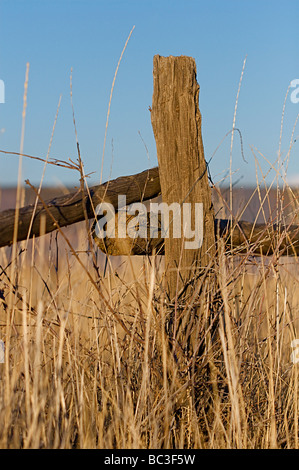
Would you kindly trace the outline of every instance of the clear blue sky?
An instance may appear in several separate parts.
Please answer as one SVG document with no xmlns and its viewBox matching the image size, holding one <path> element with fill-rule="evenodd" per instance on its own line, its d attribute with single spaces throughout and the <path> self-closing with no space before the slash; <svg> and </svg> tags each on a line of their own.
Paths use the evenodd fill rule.
<svg viewBox="0 0 299 470">
<path fill-rule="evenodd" d="M 236 96 L 244 58 L 248 55 L 238 105 L 236 125 L 242 132 L 246 164 L 241 157 L 239 136 L 235 134 L 233 157 L 234 182 L 240 179 L 239 185 L 255 183 L 255 161 L 249 146 L 257 147 L 273 164 L 277 156 L 283 103 L 289 83 L 299 77 L 298 57 L 299 31 L 299 0 L 213 0 L 209 1 L 177 0 L 125 1 L 79 0 L 0 0 L 0 78 L 5 82 L 5 103 L 0 105 L 0 150 L 19 152 L 20 145 L 24 83 L 26 63 L 30 64 L 24 152 L 36 156 L 46 157 L 60 93 L 62 100 L 50 156 L 62 159 L 76 158 L 76 144 L 70 100 L 70 71 L 73 67 L 73 100 L 79 141 L 86 173 L 96 172 L 90 179 L 90 184 L 99 181 L 107 111 L 113 77 L 119 57 L 131 28 L 135 27 L 119 68 L 113 95 L 106 147 L 103 180 L 108 180 L 112 163 L 112 177 L 135 173 L 157 165 L 156 151 L 148 107 L 152 100 L 152 67 L 154 55 L 187 55 L 195 58 L 200 89 L 200 107 L 203 118 L 203 137 L 207 161 L 225 135 L 232 127 Z M 230 164 L 230 136 L 221 146 L 211 163 L 210 170 L 215 182 L 224 175 Z M 18 157 L 0 155 L 0 186 L 17 184 Z M 44 180 L 46 185 L 61 183 L 67 185 L 78 185 L 78 175 L 66 169 L 48 166 Z M 286 154 L 299 107 L 288 98 L 286 108 L 281 151 Z M 24 159 L 22 180 L 29 178 L 32 183 L 38 184 L 44 164 Z M 299 138 L 292 151 L 289 166 L 289 177 L 299 176 Z M 259 157 L 262 168 L 265 172 L 269 166 Z M 294 135 L 299 135 L 299 124 Z M 148 156 L 143 142 L 148 147 Z"/>
</svg>

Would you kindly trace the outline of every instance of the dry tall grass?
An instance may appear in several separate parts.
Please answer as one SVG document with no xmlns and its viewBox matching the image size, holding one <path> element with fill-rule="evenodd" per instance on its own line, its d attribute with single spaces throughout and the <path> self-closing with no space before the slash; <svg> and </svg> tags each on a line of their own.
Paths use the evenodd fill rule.
<svg viewBox="0 0 299 470">
<path fill-rule="evenodd" d="M 219 244 L 216 268 L 218 290 L 205 279 L 199 279 L 193 290 L 202 292 L 200 305 L 195 294 L 186 306 L 178 306 L 178 314 L 188 318 L 188 328 L 183 333 L 193 337 L 192 354 L 180 334 L 175 342 L 169 340 L 168 323 L 170 308 L 163 293 L 162 282 L 164 269 L 162 257 L 110 258 L 105 270 L 105 256 L 89 243 L 84 223 L 65 231 L 85 267 L 85 272 L 59 233 L 19 244 L 14 264 L 11 258 L 14 249 L 2 249 L 0 253 L 1 310 L 0 335 L 6 346 L 5 359 L 0 372 L 0 447 L 5 448 L 214 448 L 298 448 L 298 365 L 291 361 L 291 341 L 298 337 L 299 302 L 298 289 L 298 262 L 296 258 L 283 258 L 278 255 L 267 258 L 252 258 L 249 246 L 247 255 L 224 252 L 224 244 Z M 218 321 L 216 331 L 211 328 L 209 317 L 212 311 Z"/>
<path fill-rule="evenodd" d="M 107 259 L 97 249 L 87 232 L 89 224 L 83 223 L 63 231 L 65 238 L 59 233 L 47 235 L 0 250 L 0 338 L 5 344 L 5 361 L 0 366 L 0 448 L 101 448 L 108 449 L 159 448 L 298 448 L 298 364 L 291 360 L 291 342 L 299 336 L 298 258 L 282 258 L 279 249 L 279 236 L 272 241 L 277 249 L 271 257 L 252 257 L 252 246 L 247 245 L 247 253 L 240 255 L 237 250 L 225 252 L 224 243 L 218 243 L 215 263 L 216 283 L 212 286 L 207 275 L 196 280 L 192 295 L 185 304 L 167 302 L 163 288 L 164 267 L 162 256 Z M 270 209 L 269 188 L 264 187 L 265 174 L 253 192 L 260 204 L 255 212 L 256 221 L 261 218 L 271 226 L 274 222 L 295 223 L 298 209 L 298 195 L 285 184 L 281 190 L 277 183 L 276 210 Z M 232 184 L 228 195 L 216 188 L 214 202 L 218 216 L 233 217 Z M 241 219 L 248 207 L 246 202 L 233 220 Z M 177 330 L 168 322 L 174 308 Z M 83 185 L 84 173 L 79 154 L 80 177 Z M 286 208 L 281 206 L 286 195 L 289 201 Z"/>
</svg>

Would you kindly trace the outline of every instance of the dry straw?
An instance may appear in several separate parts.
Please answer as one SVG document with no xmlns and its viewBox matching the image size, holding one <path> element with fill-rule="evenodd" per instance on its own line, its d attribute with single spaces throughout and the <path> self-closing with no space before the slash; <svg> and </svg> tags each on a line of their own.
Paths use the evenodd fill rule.
<svg viewBox="0 0 299 470">
<path fill-rule="evenodd" d="M 270 257 L 253 257 L 252 253 L 261 247 L 261 239 L 253 246 L 248 243 L 242 256 L 237 249 L 225 251 L 224 242 L 217 245 L 216 266 L 217 286 L 210 286 L 207 275 L 199 280 L 187 305 L 180 305 L 180 298 L 176 300 L 175 329 L 169 323 L 170 309 L 161 286 L 164 273 L 163 258 L 158 256 L 111 259 L 106 278 L 96 276 L 104 270 L 105 256 L 99 252 L 94 244 L 88 245 L 88 226 L 84 222 L 74 230 L 58 228 L 57 236 L 49 235 L 28 242 L 27 252 L 18 253 L 17 248 L 0 250 L 0 335 L 6 345 L 5 364 L 0 365 L 0 448 L 92 448 L 119 449 L 148 448 L 152 449 L 183 448 L 298 448 L 298 364 L 292 364 L 290 344 L 298 336 L 299 310 L 298 283 L 298 259 L 280 257 L 279 240 L 274 239 L 274 255 Z M 237 216 L 232 210 L 232 192 L 228 196 L 216 185 L 214 191 L 220 205 L 236 223 L 257 195 L 259 203 L 258 213 L 265 219 L 269 233 L 274 228 L 267 214 L 271 208 L 271 189 L 266 184 L 259 160 L 264 159 L 262 153 L 252 147 L 257 169 L 257 183 L 248 202 L 241 207 Z M 86 183 L 83 165 L 72 164 L 82 182 Z M 275 165 L 269 161 L 269 175 L 274 172 L 273 185 L 277 175 Z M 293 204 L 298 208 L 298 194 L 292 189 Z M 41 185 L 35 193 L 43 205 Z M 295 217 L 289 205 L 287 217 Z M 10 271 L 13 265 L 16 275 L 12 278 Z M 216 321 L 211 325 L 211 311 Z M 193 348 L 188 349 L 189 338 Z"/>
</svg>

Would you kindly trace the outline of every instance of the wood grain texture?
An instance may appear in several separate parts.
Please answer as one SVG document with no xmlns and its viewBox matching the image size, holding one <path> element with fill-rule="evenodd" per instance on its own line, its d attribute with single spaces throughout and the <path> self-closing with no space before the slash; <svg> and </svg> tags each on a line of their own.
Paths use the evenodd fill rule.
<svg viewBox="0 0 299 470">
<path fill-rule="evenodd" d="M 40 235 L 40 228 L 42 216 L 46 221 L 44 233 L 49 233 L 57 229 L 57 225 L 61 228 L 84 220 L 84 204 L 88 218 L 93 218 L 95 209 L 98 204 L 104 201 L 112 204 L 116 209 L 118 204 L 118 194 L 126 195 L 128 204 L 157 196 L 160 192 L 159 172 L 158 168 L 152 168 L 136 175 L 124 176 L 97 186 L 90 187 L 89 192 L 76 191 L 67 195 L 55 198 L 45 202 L 39 202 L 34 214 L 34 204 L 21 208 L 19 212 L 18 231 L 17 241 L 21 241 L 27 238 L 32 216 L 33 221 L 31 230 L 29 234 L 29 238 Z M 0 247 L 6 246 L 12 244 L 14 227 L 15 209 L 0 212 Z"/>
<path fill-rule="evenodd" d="M 228 249 L 230 245 L 230 237 L 232 233 L 232 246 L 240 253 L 246 253 L 249 247 L 253 255 L 272 255 L 277 248 L 281 254 L 290 256 L 299 255 L 299 225 L 284 226 L 260 224 L 254 224 L 244 221 L 235 222 L 233 231 L 230 230 L 230 221 L 226 219 L 215 219 L 215 230 L 216 238 L 224 236 Z M 142 198 L 146 200 L 154 198 L 161 192 L 158 167 L 138 174 L 119 178 L 108 183 L 90 188 L 90 192 L 94 208 L 101 201 L 111 202 L 117 210 L 118 194 L 126 193 L 128 203 L 139 202 Z M 150 255 L 154 252 L 164 256 L 164 240 L 160 232 L 158 237 L 153 239 L 130 239 L 106 238 L 102 240 L 96 240 L 99 247 L 102 251 L 110 255 Z M 56 219 L 61 228 L 84 220 L 84 215 L 82 207 L 82 195 L 78 192 L 74 192 L 65 196 L 57 197 L 46 202 L 46 206 Z M 10 245 L 12 239 L 15 210 L 7 210 L 0 212 L 0 246 Z M 41 202 L 39 202 L 30 236 L 40 236 L 40 220 L 43 214 L 46 219 L 46 233 L 57 229 Z M 33 204 L 20 209 L 20 218 L 18 236 L 18 240 L 23 240 L 27 238 L 30 221 L 33 213 Z M 88 197 L 85 192 L 89 219 L 95 217 Z M 118 217 L 116 213 L 116 226 L 118 222 Z"/>
<path fill-rule="evenodd" d="M 211 200 L 211 191 L 209 186 L 201 130 L 201 114 L 199 110 L 199 87 L 196 77 L 196 67 L 194 59 L 190 57 L 162 57 L 157 54 L 154 58 L 153 76 L 154 84 L 151 118 L 156 143 L 163 203 L 170 205 L 174 203 L 190 203 L 194 208 L 194 203 L 202 203 L 204 215 L 203 226 L 203 242 L 200 249 L 185 249 L 181 239 L 172 237 L 173 224 L 170 222 L 170 236 L 165 239 L 165 258 L 169 297 L 173 298 L 186 282 L 197 275 L 201 267 L 206 267 L 215 254 L 214 213 Z"/>
<path fill-rule="evenodd" d="M 233 230 L 231 230 L 231 222 L 227 219 L 215 219 L 215 229 L 216 242 L 221 238 L 224 240 L 226 249 L 230 250 L 232 247 L 236 254 L 247 254 L 258 256 L 262 255 L 269 256 L 276 252 L 281 256 L 295 256 L 299 255 L 299 225 L 284 226 L 280 225 L 254 224 L 242 220 L 233 223 Z M 109 238 L 99 239 L 95 238 L 97 244 L 102 251 L 109 255 L 116 256 L 161 255 L 165 255 L 165 247 L 164 240 L 159 231 L 159 236 L 156 238 L 140 238 L 133 239 L 129 237 L 125 238 Z M 118 225 L 118 216 L 116 213 L 116 234 Z M 131 220 L 132 216 L 127 215 L 127 223 Z M 150 226 L 150 218 L 148 215 L 148 229 Z"/>
</svg>

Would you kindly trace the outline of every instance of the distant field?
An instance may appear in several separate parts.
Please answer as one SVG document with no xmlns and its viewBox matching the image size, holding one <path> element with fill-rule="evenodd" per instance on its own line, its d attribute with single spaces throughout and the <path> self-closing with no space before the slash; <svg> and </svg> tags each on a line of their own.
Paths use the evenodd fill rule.
<svg viewBox="0 0 299 470">
<path fill-rule="evenodd" d="M 255 220 L 258 214 L 257 222 L 267 222 L 271 211 L 275 217 L 277 194 L 276 187 L 267 192 L 262 186 L 258 192 L 255 187 L 241 188 L 233 188 L 233 213 L 235 217 L 242 211 L 241 219 L 251 222 Z M 213 201 L 215 206 L 216 217 L 221 218 L 229 217 L 229 212 L 222 200 L 226 201 L 227 205 L 229 206 L 230 197 L 229 188 L 225 187 L 220 187 L 216 192 L 216 189 L 212 190 Z M 15 207 L 16 199 L 16 188 L 0 188 L 0 211 Z M 74 188 L 50 187 L 44 187 L 41 194 L 44 200 L 50 199 L 56 196 L 62 195 L 74 190 Z M 294 212 L 295 207 L 293 202 L 294 198 L 290 196 L 290 191 L 285 189 L 283 206 L 286 213 Z M 30 188 L 25 188 L 25 205 L 34 203 L 35 199 L 35 195 Z M 297 198 L 299 194 L 299 188 L 292 188 L 292 191 Z M 263 210 L 261 210 L 261 201 L 263 201 Z M 218 194 L 219 190 L 221 194 L 221 199 Z"/>
</svg>

